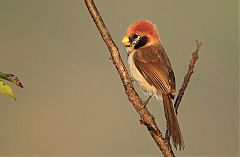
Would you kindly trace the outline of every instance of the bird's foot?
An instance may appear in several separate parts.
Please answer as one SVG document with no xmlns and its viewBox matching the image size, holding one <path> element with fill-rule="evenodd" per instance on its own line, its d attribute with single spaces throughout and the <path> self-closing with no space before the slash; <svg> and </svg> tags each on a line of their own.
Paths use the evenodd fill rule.
<svg viewBox="0 0 240 157">
<path fill-rule="evenodd" d="M 143 102 L 143 106 L 140 108 L 145 108 L 152 97 L 152 95 L 151 95 L 144 101 Z"/>
<path fill-rule="evenodd" d="M 130 81 L 124 83 L 124 86 L 132 83 L 135 81 L 134 78 L 130 77 Z"/>
</svg>

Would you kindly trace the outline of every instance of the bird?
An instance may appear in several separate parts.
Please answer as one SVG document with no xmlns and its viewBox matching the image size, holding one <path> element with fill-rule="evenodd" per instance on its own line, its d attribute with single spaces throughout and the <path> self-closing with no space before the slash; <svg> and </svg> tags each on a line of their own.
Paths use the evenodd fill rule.
<svg viewBox="0 0 240 157">
<path fill-rule="evenodd" d="M 149 94 L 149 98 L 144 102 L 144 107 L 148 102 L 152 96 L 155 96 L 158 100 L 162 100 L 164 108 L 165 115 L 167 128 L 169 137 L 171 138 L 175 148 L 180 150 L 184 148 L 184 142 L 174 108 L 173 104 L 173 100 L 175 96 L 176 90 L 176 86 L 174 73 L 172 69 L 170 61 L 165 51 L 158 32 L 156 25 L 151 22 L 147 20 L 137 20 L 130 25 L 127 30 L 123 37 L 122 42 L 126 49 L 127 54 L 130 73 L 131 76 L 145 93 Z"/>
</svg>

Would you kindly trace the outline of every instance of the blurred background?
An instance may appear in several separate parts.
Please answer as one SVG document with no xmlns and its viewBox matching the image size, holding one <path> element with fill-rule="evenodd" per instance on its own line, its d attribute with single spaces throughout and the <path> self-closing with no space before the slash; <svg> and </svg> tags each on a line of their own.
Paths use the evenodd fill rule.
<svg viewBox="0 0 240 157">
<path fill-rule="evenodd" d="M 139 117 L 127 98 L 118 75 L 113 64 L 109 59 L 110 55 L 86 8 L 84 1 L 78 0 L 0 0 L 0 68 L 3 72 L 16 74 L 24 84 L 25 88 L 21 89 L 12 84 L 17 98 L 17 102 L 5 95 L 0 94 L 0 156 L 46 155 L 53 156 L 162 156 L 160 152 L 146 128 L 139 123 Z M 162 40 L 175 72 L 178 90 L 186 73 L 191 55 L 196 46 L 195 41 L 197 38 L 204 43 L 192 77 L 180 107 L 178 119 L 180 123 L 186 146 L 184 151 L 176 152 L 175 156 L 239 156 L 239 149 L 239 63 L 239 40 L 238 36 L 239 16 L 238 10 L 239 4 L 237 0 L 200 0 L 166 1 L 122 0 L 120 1 L 95 1 L 97 6 L 115 42 L 119 48 L 123 60 L 127 64 L 127 57 L 121 39 L 130 23 L 138 19 L 148 19 L 157 25 Z M 165 132 L 165 122 L 162 105 L 153 98 L 148 106 L 156 119 L 162 132 Z M 135 84 L 137 90 L 143 99 L 147 99 Z"/>
</svg>

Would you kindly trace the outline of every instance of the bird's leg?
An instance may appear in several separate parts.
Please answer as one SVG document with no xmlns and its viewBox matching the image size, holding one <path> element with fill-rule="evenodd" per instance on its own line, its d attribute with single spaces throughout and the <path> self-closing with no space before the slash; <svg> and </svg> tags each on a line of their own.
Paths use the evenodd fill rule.
<svg viewBox="0 0 240 157">
<path fill-rule="evenodd" d="M 170 144 L 170 141 L 169 130 L 166 130 L 165 136 L 165 140 L 170 146 L 169 142 Z"/>
<path fill-rule="evenodd" d="M 130 81 L 124 83 L 124 86 L 134 82 L 136 80 L 134 78 L 130 77 Z"/>
<path fill-rule="evenodd" d="M 147 107 L 146 106 L 151 98 L 152 98 L 153 95 L 151 95 L 144 101 L 143 102 L 143 107 Z"/>
</svg>

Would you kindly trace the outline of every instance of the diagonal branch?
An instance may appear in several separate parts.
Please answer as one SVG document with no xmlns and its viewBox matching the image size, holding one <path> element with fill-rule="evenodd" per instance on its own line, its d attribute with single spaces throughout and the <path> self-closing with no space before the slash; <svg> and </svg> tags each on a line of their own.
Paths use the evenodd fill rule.
<svg viewBox="0 0 240 157">
<path fill-rule="evenodd" d="M 200 42 L 197 40 L 196 39 L 196 43 L 197 45 L 196 49 L 192 54 L 192 58 L 191 58 L 187 74 L 184 76 L 184 80 L 182 84 L 181 89 L 180 89 L 176 100 L 174 105 L 176 114 L 178 113 L 178 108 L 179 106 L 185 91 L 188 84 L 190 80 L 190 78 L 193 73 L 194 66 L 196 62 L 196 61 L 198 58 L 198 53 L 200 48 L 202 44 L 202 42 Z"/>
<path fill-rule="evenodd" d="M 141 118 L 141 123 L 145 125 L 159 148 L 162 152 L 165 157 L 170 157 L 174 156 L 174 154 L 171 148 L 168 144 L 164 139 L 161 133 L 156 124 L 155 119 L 150 113 L 147 107 L 143 107 L 143 105 L 142 101 L 134 89 L 133 84 L 132 86 L 131 80 L 127 71 L 121 59 L 118 49 L 115 44 L 111 37 L 109 32 L 106 27 L 95 5 L 93 0 L 85 0 L 86 5 L 98 29 L 111 54 L 112 60 L 119 74 L 124 87 L 126 93 L 130 101 L 136 110 L 139 114 Z"/>
</svg>

